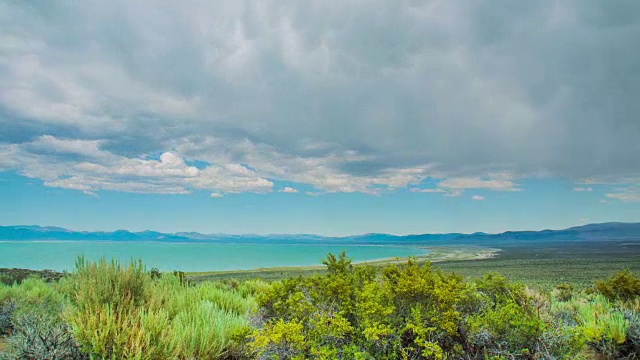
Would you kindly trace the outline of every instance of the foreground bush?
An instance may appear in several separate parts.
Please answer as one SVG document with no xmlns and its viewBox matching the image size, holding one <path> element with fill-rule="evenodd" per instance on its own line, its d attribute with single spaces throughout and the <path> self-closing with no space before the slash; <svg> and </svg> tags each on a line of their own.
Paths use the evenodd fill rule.
<svg viewBox="0 0 640 360">
<path fill-rule="evenodd" d="M 319 359 L 408 359 L 509 358 L 513 359 L 554 358 L 574 358 L 582 349 L 578 331 L 572 331 L 566 326 L 553 320 L 546 320 L 538 314 L 543 305 L 535 305 L 535 298 L 528 294 L 523 286 L 511 284 L 498 274 L 489 274 L 476 282 L 464 283 L 460 277 L 435 271 L 429 264 L 420 265 L 411 259 L 405 265 L 390 265 L 379 271 L 367 266 L 354 268 L 344 254 L 339 257 L 329 256 L 325 262 L 328 270 L 328 275 L 306 278 L 290 279 L 277 283 L 257 297 L 265 318 L 264 326 L 254 332 L 249 347 L 257 358 L 298 359 L 314 358 Z"/>
<path fill-rule="evenodd" d="M 408 359 L 580 359 L 591 353 L 599 359 L 640 359 L 640 298 L 632 291 L 636 277 L 625 271 L 596 285 L 597 293 L 581 293 L 564 284 L 549 292 L 539 292 L 508 281 L 497 273 L 487 273 L 482 278 L 469 281 L 413 261 L 381 268 L 353 266 L 344 253 L 337 257 L 330 254 L 324 262 L 328 270 L 325 275 L 287 279 L 269 284 L 261 281 L 189 284 L 182 273 L 146 272 L 140 261 L 124 265 L 117 262 L 78 260 L 74 273 L 52 284 L 28 277 L 20 284 L 0 285 L 0 333 L 8 336 L 10 351 L 2 357 L 10 359 Z"/>
<path fill-rule="evenodd" d="M 1 356 L 11 359 L 215 359 L 239 357 L 244 353 L 243 344 L 246 334 L 251 332 L 249 317 L 258 307 L 250 294 L 269 285 L 257 282 L 247 285 L 242 293 L 220 284 L 209 283 L 193 286 L 184 281 L 182 277 L 171 274 L 153 275 L 146 272 L 141 262 L 132 262 L 126 266 L 114 261 L 89 262 L 79 257 L 74 273 L 51 285 L 39 279 L 27 278 L 20 284 L 0 285 L 0 335 L 8 334 L 9 353 Z"/>
<path fill-rule="evenodd" d="M 248 326 L 247 315 L 253 308 L 253 301 L 233 291 L 222 289 L 212 284 L 189 286 L 177 276 L 165 274 L 154 282 L 141 263 L 133 262 L 127 266 L 103 260 L 96 263 L 88 263 L 80 259 L 75 273 L 71 279 L 74 291 L 67 318 L 83 351 L 99 358 L 171 359 L 218 358 L 238 353 L 238 345 L 231 336 Z"/>
<path fill-rule="evenodd" d="M 39 360 L 39 359 L 62 360 L 81 360 L 89 358 L 79 350 L 78 345 L 69 328 L 60 318 L 43 309 L 34 309 L 18 315 L 12 320 L 12 335 L 9 339 L 10 350 L 8 354 L 4 354 L 4 358 L 9 359 Z"/>
<path fill-rule="evenodd" d="M 11 332 L 13 328 L 12 319 L 14 313 L 15 307 L 15 303 L 12 301 L 6 301 L 0 304 L 0 336 Z"/>
</svg>

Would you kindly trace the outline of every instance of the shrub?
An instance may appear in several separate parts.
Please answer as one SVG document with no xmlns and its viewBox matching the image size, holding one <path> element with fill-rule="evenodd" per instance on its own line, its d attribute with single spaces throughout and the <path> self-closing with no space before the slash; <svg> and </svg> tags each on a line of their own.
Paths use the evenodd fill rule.
<svg viewBox="0 0 640 360">
<path fill-rule="evenodd" d="M 636 277 L 632 272 L 626 269 L 617 273 L 609 279 L 595 282 L 595 290 L 610 300 L 631 300 L 639 296 L 640 296 L 640 277 Z"/>
<path fill-rule="evenodd" d="M 149 274 L 152 280 L 159 279 L 162 275 L 162 274 L 158 268 L 151 268 L 153 269 L 149 270 Z"/>
<path fill-rule="evenodd" d="M 541 335 L 534 349 L 539 358 L 546 359 L 578 359 L 585 346 L 585 340 L 582 331 L 578 327 L 566 325 L 561 320 L 547 325 L 545 330 Z"/>
<path fill-rule="evenodd" d="M 180 312 L 173 321 L 170 343 L 176 348 L 176 357 L 184 359 L 216 359 L 229 354 L 239 354 L 241 345 L 232 338 L 235 333 L 244 331 L 249 325 L 246 317 L 221 309 L 205 299 L 193 310 Z"/>
<path fill-rule="evenodd" d="M 559 284 L 555 289 L 553 295 L 554 293 L 555 298 L 559 300 L 560 301 L 567 301 L 571 299 L 573 295 L 573 286 L 569 284 Z"/>
<path fill-rule="evenodd" d="M 42 279 L 31 277 L 23 280 L 20 284 L 16 283 L 10 286 L 0 286 L 0 303 L 4 303 L 8 301 L 19 303 L 21 308 L 34 307 L 45 307 L 57 310 L 66 302 L 64 295 L 51 286 Z"/>
<path fill-rule="evenodd" d="M 507 356 L 512 357 L 522 354 L 523 348 L 532 353 L 536 348 L 537 342 L 543 333 L 544 325 L 540 319 L 513 301 L 508 301 L 502 304 L 498 304 L 495 308 L 487 308 L 483 313 L 469 318 L 469 327 L 472 345 L 477 350 L 473 351 L 478 354 L 487 354 L 491 356 Z"/>
<path fill-rule="evenodd" d="M 257 279 L 255 280 L 247 280 L 242 283 L 238 286 L 237 290 L 243 297 L 255 296 L 266 291 L 270 287 L 270 283 Z"/>
<path fill-rule="evenodd" d="M 191 310 L 197 308 L 203 300 L 209 301 L 217 307 L 239 315 L 246 315 L 250 312 L 255 310 L 257 306 L 252 297 L 245 297 L 238 292 L 219 287 L 216 283 L 203 283 L 193 286 L 187 285 L 180 281 L 180 278 L 171 274 L 165 274 L 151 285 L 149 289 L 149 294 L 148 305 L 150 309 L 158 309 L 162 308 L 166 309 L 172 318 L 182 311 L 187 310 Z"/>
<path fill-rule="evenodd" d="M 303 330 L 304 326 L 301 322 L 297 321 L 286 322 L 281 319 L 270 322 L 263 329 L 255 331 L 253 340 L 249 345 L 250 349 L 255 353 L 258 359 L 272 359 L 272 358 L 285 360 L 290 359 L 304 359 L 305 350 L 307 346 Z"/>
<path fill-rule="evenodd" d="M 67 325 L 61 321 L 57 314 L 52 314 L 43 309 L 39 309 L 35 308 L 28 312 L 16 316 L 13 320 L 13 331 L 12 336 L 8 338 L 9 346 L 9 352 L 5 355 L 7 359 L 18 359 L 31 360 L 46 359 L 73 360 L 88 359 L 87 356 L 81 353 L 73 336 Z"/>
<path fill-rule="evenodd" d="M 125 308 L 139 306 L 144 304 L 148 295 L 146 292 L 151 278 L 145 271 L 141 261 L 131 261 L 129 266 L 123 266 L 115 260 L 108 262 L 103 258 L 94 263 L 86 261 L 83 257 L 79 257 L 76 262 L 76 270 L 73 277 L 73 292 L 72 299 L 82 312 L 98 305 L 109 305 L 112 311 L 117 311 L 121 308 Z"/>
<path fill-rule="evenodd" d="M 10 332 L 13 328 L 12 319 L 15 308 L 15 301 L 5 301 L 0 307 L 0 335 L 6 334 Z"/>
<path fill-rule="evenodd" d="M 374 358 L 378 359 L 425 358 L 444 356 L 454 357 L 462 353 L 461 335 L 459 331 L 462 323 L 461 313 L 456 309 L 456 303 L 462 299 L 464 286 L 460 277 L 453 275 L 446 275 L 432 269 L 429 264 L 420 265 L 412 259 L 405 264 L 387 266 L 377 275 L 374 267 L 353 267 L 342 253 L 339 257 L 329 255 L 324 262 L 328 269 L 327 275 L 289 279 L 274 283 L 257 298 L 267 322 L 264 329 L 255 332 L 251 346 L 254 350 L 267 345 L 270 353 L 288 357 L 303 356 L 307 358 Z M 289 334 L 293 327 L 300 331 L 299 335 L 304 341 L 304 346 L 299 346 L 297 341 L 278 342 L 273 340 L 289 339 L 283 333 Z"/>
<path fill-rule="evenodd" d="M 628 321 L 627 335 L 625 345 L 621 350 L 622 354 L 630 357 L 633 353 L 636 357 L 640 357 L 640 315 L 634 310 L 627 309 L 623 311 L 624 318 Z"/>
<path fill-rule="evenodd" d="M 587 344 L 597 352 L 606 357 L 615 358 L 621 355 L 621 351 L 626 347 L 627 337 L 630 321 L 625 316 L 624 312 L 602 296 L 596 296 L 593 300 L 579 305 L 577 309 L 577 317 L 584 335 Z"/>
<path fill-rule="evenodd" d="M 246 315 L 256 307 L 252 297 L 243 297 L 240 293 L 222 288 L 218 284 L 206 283 L 195 286 L 188 285 L 179 274 L 163 274 L 157 280 L 153 281 L 140 262 L 131 262 L 127 267 L 115 262 L 109 263 L 103 260 L 96 263 L 88 263 L 80 259 L 77 266 L 77 272 L 70 278 L 71 285 L 62 285 L 77 292 L 72 298 L 72 305 L 67 313 L 67 318 L 83 350 L 97 358 L 168 359 L 220 358 L 224 356 L 236 356 L 242 353 L 241 340 L 234 335 L 247 333 L 248 321 Z"/>
</svg>

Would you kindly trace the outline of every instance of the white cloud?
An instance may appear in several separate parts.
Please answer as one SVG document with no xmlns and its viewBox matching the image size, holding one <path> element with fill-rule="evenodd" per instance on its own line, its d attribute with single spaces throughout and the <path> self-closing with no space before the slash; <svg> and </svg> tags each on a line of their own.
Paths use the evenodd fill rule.
<svg viewBox="0 0 640 360">
<path fill-rule="evenodd" d="M 447 197 L 459 197 L 464 192 L 461 190 L 447 190 L 449 191 L 445 191 L 444 196 Z"/>
<path fill-rule="evenodd" d="M 616 199 L 625 202 L 633 202 L 640 201 L 640 186 L 635 186 L 624 189 L 620 189 L 619 192 L 613 193 L 608 193 L 604 196 L 611 199 Z"/>
<path fill-rule="evenodd" d="M 513 176 L 507 173 L 489 174 L 495 178 L 482 178 L 456 177 L 443 180 L 438 183 L 436 188 L 413 188 L 409 191 L 424 193 L 441 193 L 445 196 L 450 197 L 459 197 L 466 189 L 484 189 L 496 191 L 518 191 L 520 190 L 513 181 L 508 180 Z M 481 199 L 473 199 L 476 200 L 483 200 Z"/>
<path fill-rule="evenodd" d="M 479 201 L 485 200 L 485 197 L 483 196 L 477 195 L 473 195 L 471 198 L 472 200 Z"/>
<path fill-rule="evenodd" d="M 511 180 L 501 179 L 492 179 L 470 178 L 450 178 L 438 183 L 438 188 L 462 190 L 467 189 L 485 189 L 497 191 L 516 191 L 520 190 L 516 186 Z"/>
<path fill-rule="evenodd" d="M 574 186 L 573 191 L 580 192 L 592 192 L 593 190 L 593 188 L 589 187 L 575 187 Z"/>
<path fill-rule="evenodd" d="M 212 198 L 220 198 L 224 197 L 224 195 L 220 193 L 211 193 L 210 196 Z"/>
<path fill-rule="evenodd" d="M 422 189 L 418 188 L 414 188 L 410 189 L 411 192 L 428 193 L 442 193 L 446 191 L 444 189 L 436 188 L 426 188 Z"/>
<path fill-rule="evenodd" d="M 299 191 L 291 187 L 284 187 L 283 189 L 279 190 L 279 192 L 288 193 L 296 193 Z"/>
<path fill-rule="evenodd" d="M 32 142 L 6 147 L 0 147 L 0 159 L 10 155 L 20 166 L 15 165 L 22 175 L 43 180 L 45 186 L 79 190 L 89 194 L 101 190 L 109 190 L 139 193 L 186 194 L 195 189 L 214 190 L 230 193 L 247 192 L 270 192 L 273 186 L 272 182 L 259 176 L 253 171 L 240 164 L 208 165 L 201 169 L 186 164 L 183 158 L 171 152 L 166 152 L 160 155 L 159 159 L 132 158 L 116 155 L 100 149 L 99 142 L 59 139 L 47 136 L 38 138 Z"/>
</svg>

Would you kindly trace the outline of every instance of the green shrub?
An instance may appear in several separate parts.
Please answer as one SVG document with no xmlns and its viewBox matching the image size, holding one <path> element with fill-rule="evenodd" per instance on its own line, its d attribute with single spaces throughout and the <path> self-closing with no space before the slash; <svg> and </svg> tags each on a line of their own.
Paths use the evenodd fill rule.
<svg viewBox="0 0 640 360">
<path fill-rule="evenodd" d="M 630 270 L 624 270 L 617 273 L 609 279 L 595 282 L 595 290 L 610 300 L 631 300 L 639 296 L 640 296 L 640 277 L 635 276 Z"/>
<path fill-rule="evenodd" d="M 564 283 L 566 284 L 559 284 L 555 289 L 553 295 L 560 301 L 567 301 L 571 299 L 573 295 L 574 290 L 572 285 L 568 284 Z"/>
<path fill-rule="evenodd" d="M 152 309 L 158 309 L 162 308 L 166 309 L 172 318 L 182 311 L 194 309 L 198 307 L 203 300 L 210 302 L 219 308 L 240 315 L 246 315 L 250 312 L 255 310 L 257 306 L 253 297 L 246 297 L 236 291 L 225 289 L 214 283 L 203 283 L 193 286 L 187 285 L 180 280 L 180 278 L 171 274 L 164 274 L 161 278 L 154 282 L 149 288 L 149 293 L 148 306 Z"/>
<path fill-rule="evenodd" d="M 597 352 L 606 357 L 614 358 L 618 357 L 627 340 L 627 332 L 629 328 L 629 321 L 625 316 L 622 310 L 618 308 L 612 303 L 602 296 L 596 296 L 590 301 L 580 304 L 577 309 L 577 318 L 578 320 L 588 345 Z"/>
<path fill-rule="evenodd" d="M 493 308 L 489 307 L 482 313 L 469 319 L 469 328 L 472 345 L 476 348 L 475 352 L 479 354 L 487 354 L 491 356 L 508 356 L 513 357 L 519 355 L 525 348 L 529 352 L 533 352 L 544 330 L 544 325 L 540 319 L 513 301 L 508 301 Z"/>
<path fill-rule="evenodd" d="M 63 287 L 72 289 L 76 292 L 71 298 L 72 304 L 67 313 L 67 318 L 83 350 L 97 358 L 158 359 L 170 359 L 219 358 L 225 356 L 236 356 L 242 353 L 241 341 L 233 336 L 245 332 L 249 325 L 247 316 L 256 306 L 252 297 L 243 297 L 240 293 L 222 288 L 218 284 L 208 283 L 191 286 L 178 274 L 163 274 L 153 281 L 140 262 L 132 262 L 127 266 L 122 266 L 117 262 L 100 261 L 96 263 L 88 263 L 80 259 L 77 266 L 77 271 Z"/>
<path fill-rule="evenodd" d="M 255 280 L 247 280 L 242 283 L 238 286 L 237 290 L 243 297 L 255 296 L 266 291 L 270 287 L 270 283 L 257 279 Z"/>
<path fill-rule="evenodd" d="M 298 321 L 285 322 L 282 318 L 266 324 L 264 328 L 255 332 L 253 341 L 248 345 L 258 359 L 280 359 L 284 360 L 291 359 L 305 359 L 305 352 L 307 345 L 304 334 L 304 325 Z"/>
<path fill-rule="evenodd" d="M 21 307 L 50 307 L 58 309 L 66 302 L 65 296 L 40 278 L 35 278 L 31 277 L 23 280 L 20 284 L 16 283 L 10 286 L 0 286 L 0 303 L 4 303 L 8 301 L 12 301 L 16 303 L 20 303 Z"/>
<path fill-rule="evenodd" d="M 172 326 L 171 343 L 176 349 L 176 357 L 183 359 L 216 359 L 225 355 L 241 353 L 240 345 L 233 337 L 234 333 L 241 332 L 250 325 L 245 317 L 222 309 L 204 299 L 196 308 L 179 313 L 173 321 Z"/>
<path fill-rule="evenodd" d="M 120 262 L 113 260 L 108 262 L 103 258 L 96 262 L 88 262 L 81 256 L 76 262 L 76 269 L 72 279 L 73 289 L 72 299 L 80 311 L 89 310 L 93 307 L 100 305 L 109 305 L 112 311 L 118 312 L 120 308 L 124 309 L 143 305 L 147 299 L 150 277 L 145 271 L 141 261 L 131 261 L 128 266 L 123 266 Z"/>
<path fill-rule="evenodd" d="M 343 253 L 338 258 L 330 254 L 324 262 L 328 270 L 326 275 L 289 279 L 274 283 L 258 296 L 258 302 L 267 321 L 265 328 L 255 333 L 251 346 L 254 350 L 268 345 L 269 353 L 289 357 L 302 356 L 306 358 L 359 358 L 394 359 L 406 356 L 410 358 L 427 358 L 443 356 L 456 356 L 462 353 L 459 329 L 462 323 L 461 313 L 456 309 L 457 302 L 461 300 L 465 286 L 460 277 L 434 271 L 429 264 L 419 265 L 412 259 L 405 264 L 387 266 L 379 273 L 372 267 L 353 267 Z M 284 338 L 289 339 L 281 333 L 289 334 L 293 326 L 300 332 L 294 339 L 304 338 L 304 346 L 299 345 L 297 341 L 273 341 Z"/>
</svg>

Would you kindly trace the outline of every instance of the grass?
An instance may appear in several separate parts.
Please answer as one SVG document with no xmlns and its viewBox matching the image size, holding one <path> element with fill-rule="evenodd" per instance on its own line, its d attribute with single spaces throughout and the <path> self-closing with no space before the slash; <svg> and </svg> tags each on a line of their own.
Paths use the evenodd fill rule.
<svg viewBox="0 0 640 360">
<path fill-rule="evenodd" d="M 0 354 L 6 350 L 8 345 L 6 340 L 2 337 L 0 337 Z"/>
</svg>

